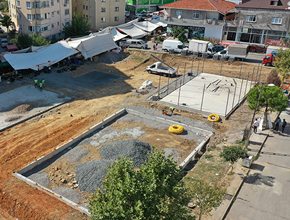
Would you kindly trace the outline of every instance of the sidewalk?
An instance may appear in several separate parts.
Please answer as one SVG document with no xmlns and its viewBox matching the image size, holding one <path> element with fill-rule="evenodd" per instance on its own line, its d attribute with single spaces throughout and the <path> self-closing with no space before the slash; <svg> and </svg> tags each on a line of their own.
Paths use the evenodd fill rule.
<svg viewBox="0 0 290 220">
<path fill-rule="evenodd" d="M 216 220 L 220 219 L 221 220 L 226 219 L 227 214 L 233 205 L 246 177 L 250 173 L 251 169 L 242 166 L 242 159 L 235 163 L 232 170 L 233 174 L 226 176 L 225 182 L 229 181 L 230 178 L 230 182 L 228 184 L 226 197 L 223 201 L 221 205 L 216 209 L 211 211 L 211 216 L 204 217 L 204 219 L 211 220 Z M 248 147 L 249 150 L 248 153 L 250 155 L 256 156 L 262 148 L 268 138 L 269 134 L 274 133 L 269 129 L 261 131 L 260 132 L 259 128 L 257 133 L 252 133 L 250 139 L 250 143 Z M 273 122 L 277 116 L 277 112 L 270 115 Z M 290 115 L 289 117 L 289 124 L 290 122 Z"/>
</svg>

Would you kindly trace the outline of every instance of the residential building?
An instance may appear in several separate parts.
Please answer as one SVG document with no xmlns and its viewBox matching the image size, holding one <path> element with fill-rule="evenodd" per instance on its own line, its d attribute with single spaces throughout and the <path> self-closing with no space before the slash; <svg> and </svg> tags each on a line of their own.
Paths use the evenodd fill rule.
<svg viewBox="0 0 290 220">
<path fill-rule="evenodd" d="M 223 37 L 223 33 L 227 30 L 231 30 L 231 28 L 236 28 L 236 12 L 227 13 L 228 11 L 233 9 L 238 5 L 229 1 L 219 0 L 200 0 L 196 1 L 190 0 L 182 0 L 161 6 L 165 9 L 164 15 L 165 13 L 164 20 L 168 20 L 168 26 L 167 31 L 169 35 L 172 33 L 172 28 L 175 26 L 183 26 L 187 31 L 187 37 L 200 39 L 207 38 L 213 38 L 221 40 Z"/>
<path fill-rule="evenodd" d="M 236 11 L 238 12 L 237 21 L 237 29 L 234 40 L 242 42 L 258 43 L 263 44 L 268 40 L 281 40 L 284 38 L 289 37 L 288 35 L 290 24 L 290 0 L 255 0 L 245 1 L 241 4 L 236 7 Z"/>
<path fill-rule="evenodd" d="M 14 26 L 18 32 L 32 34 L 38 34 L 46 38 L 51 40 L 55 40 L 63 38 L 64 34 L 62 32 L 63 26 L 71 21 L 72 17 L 72 5 L 70 0 L 61 0 L 37 1 L 33 0 L 27 1 L 13 0 L 9 0 L 9 12 Z"/>
<path fill-rule="evenodd" d="M 177 0 L 126 0 L 126 10 L 129 11 L 133 11 L 134 13 L 138 13 L 144 10 L 147 11 L 151 11 L 153 12 L 157 10 L 158 8 L 158 6 L 165 4 L 171 3 Z"/>
<path fill-rule="evenodd" d="M 105 28 L 109 26 L 114 26 L 125 23 L 125 0 L 72 0 L 73 8 L 73 13 L 79 13 L 83 14 L 85 18 L 89 21 L 92 26 L 92 30 L 99 30 Z"/>
</svg>

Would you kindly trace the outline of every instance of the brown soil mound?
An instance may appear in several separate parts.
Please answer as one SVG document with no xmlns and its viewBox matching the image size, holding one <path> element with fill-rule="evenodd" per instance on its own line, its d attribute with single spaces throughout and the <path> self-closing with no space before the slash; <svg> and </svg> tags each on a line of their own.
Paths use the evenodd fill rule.
<svg viewBox="0 0 290 220">
<path fill-rule="evenodd" d="M 17 107 L 12 110 L 11 109 L 11 113 L 17 114 L 24 113 L 25 113 L 33 109 L 33 105 L 27 104 L 23 104 Z"/>
<path fill-rule="evenodd" d="M 6 119 L 5 118 L 5 122 L 11 122 L 19 119 L 23 116 L 12 116 L 14 117 L 10 117 Z"/>
</svg>

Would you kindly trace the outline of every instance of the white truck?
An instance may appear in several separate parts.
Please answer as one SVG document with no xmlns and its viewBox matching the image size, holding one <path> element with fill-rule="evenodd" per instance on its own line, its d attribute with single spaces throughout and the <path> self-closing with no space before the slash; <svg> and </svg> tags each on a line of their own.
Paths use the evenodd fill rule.
<svg viewBox="0 0 290 220">
<path fill-rule="evenodd" d="M 162 46 L 162 50 L 167 51 L 165 52 L 169 52 L 171 50 L 178 53 L 181 53 L 181 51 L 186 50 L 188 50 L 187 46 L 186 48 L 185 45 L 180 41 L 176 40 L 166 39 L 165 41 L 164 39 Z"/>
<path fill-rule="evenodd" d="M 198 40 L 190 40 L 189 43 L 189 47 L 188 52 L 193 53 L 197 53 L 198 55 L 202 54 L 206 54 L 211 57 L 215 54 L 215 50 L 213 49 L 214 47 L 212 43 L 208 41 Z"/>
<path fill-rule="evenodd" d="M 148 73 L 152 74 L 153 73 L 165 76 L 174 77 L 176 76 L 177 70 L 176 68 L 172 68 L 163 66 L 161 62 L 157 62 L 149 66 L 147 66 L 146 71 L 147 69 Z"/>
<path fill-rule="evenodd" d="M 226 49 L 219 52 L 217 54 L 220 58 L 227 59 L 238 60 L 242 60 L 246 58 L 248 54 L 250 47 L 250 45 L 248 44 L 230 44 Z"/>
</svg>

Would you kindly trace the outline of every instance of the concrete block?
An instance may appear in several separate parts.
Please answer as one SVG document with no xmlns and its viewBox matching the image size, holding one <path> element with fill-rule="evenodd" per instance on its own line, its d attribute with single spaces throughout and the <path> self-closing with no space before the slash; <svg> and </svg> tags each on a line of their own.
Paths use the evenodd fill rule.
<svg viewBox="0 0 290 220">
<path fill-rule="evenodd" d="M 250 168 L 251 165 L 254 157 L 252 156 L 251 156 L 247 158 L 244 158 L 242 162 L 242 166 L 249 168 Z"/>
</svg>

